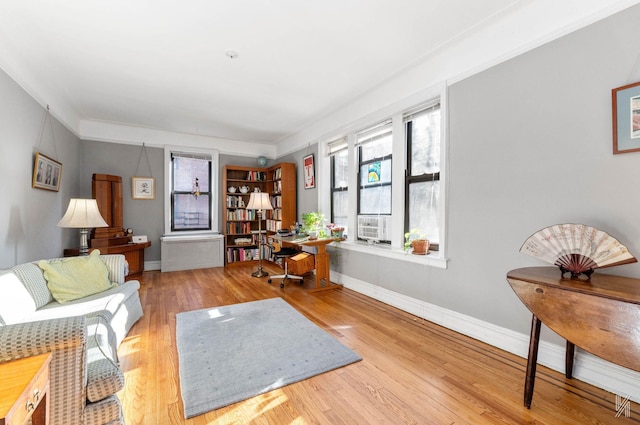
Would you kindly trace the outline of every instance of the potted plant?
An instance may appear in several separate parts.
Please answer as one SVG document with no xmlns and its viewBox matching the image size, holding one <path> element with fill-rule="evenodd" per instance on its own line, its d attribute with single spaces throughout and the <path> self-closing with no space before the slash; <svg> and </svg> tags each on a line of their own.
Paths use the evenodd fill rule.
<svg viewBox="0 0 640 425">
<path fill-rule="evenodd" d="M 405 233 L 405 239 L 404 250 L 407 251 L 413 247 L 412 254 L 419 255 L 427 255 L 429 248 L 429 242 L 426 238 L 426 236 L 422 233 L 420 229 L 415 228 L 410 230 L 410 232 Z"/>
<path fill-rule="evenodd" d="M 344 234 L 344 227 L 333 223 L 329 223 L 326 227 L 327 227 L 330 233 L 331 237 L 335 238 L 342 239 Z"/>
<path fill-rule="evenodd" d="M 303 231 L 309 235 L 310 239 L 314 239 L 317 237 L 319 229 L 321 229 L 323 221 L 325 220 L 323 213 L 319 212 L 309 212 L 302 214 L 303 227 Z"/>
</svg>

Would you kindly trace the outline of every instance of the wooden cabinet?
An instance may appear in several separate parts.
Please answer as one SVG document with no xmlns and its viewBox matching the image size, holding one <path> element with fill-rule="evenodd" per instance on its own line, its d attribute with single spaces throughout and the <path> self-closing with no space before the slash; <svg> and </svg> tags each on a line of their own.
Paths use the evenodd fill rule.
<svg viewBox="0 0 640 425">
<path fill-rule="evenodd" d="M 51 359 L 51 353 L 47 353 L 36 356 L 23 358 L 0 364 L 0 381 L 2 385 L 0 392 L 0 424 L 14 424 L 19 425 L 23 424 L 44 425 L 49 423 L 49 396 L 50 376 L 49 367 Z"/>
<path fill-rule="evenodd" d="M 224 205 L 223 214 L 223 227 L 225 247 L 225 263 L 228 265 L 241 262 L 257 260 L 259 256 L 258 252 L 260 239 L 258 232 L 261 226 L 263 241 L 268 233 L 273 233 L 281 228 L 287 229 L 296 222 L 296 176 L 294 163 L 281 163 L 268 168 L 260 168 L 228 165 L 224 167 L 222 188 Z M 274 209 L 265 211 L 262 218 L 262 222 L 259 227 L 256 211 L 246 209 L 250 196 L 253 191 L 268 192 Z M 268 247 L 262 246 L 263 251 L 262 258 L 267 260 L 270 256 Z"/>
</svg>

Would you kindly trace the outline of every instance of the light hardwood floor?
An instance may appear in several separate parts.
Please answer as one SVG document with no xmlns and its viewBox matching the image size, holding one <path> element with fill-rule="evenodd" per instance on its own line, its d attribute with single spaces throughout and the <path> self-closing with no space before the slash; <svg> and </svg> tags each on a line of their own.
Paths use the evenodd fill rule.
<svg viewBox="0 0 640 425">
<path fill-rule="evenodd" d="M 566 380 L 564 375 L 539 366 L 531 410 L 523 408 L 523 393 L 525 360 L 411 315 L 347 289 L 313 293 L 306 290 L 313 286 L 312 278 L 306 279 L 303 286 L 291 282 L 282 290 L 276 282 L 269 286 L 266 278 L 253 278 L 250 274 L 256 267 L 218 268 L 169 273 L 145 272 L 140 280 L 144 316 L 133 328 L 119 350 L 121 365 L 126 375 L 126 386 L 120 393 L 127 424 L 332 424 L 550 424 L 640 424 L 640 407 L 631 403 L 631 418 L 615 417 L 615 395 L 576 380 Z M 310 319 L 363 357 L 362 361 L 215 411 L 185 421 L 180 393 L 177 354 L 175 343 L 175 314 L 184 311 L 257 300 L 280 296 Z M 269 264 L 266 268 L 272 274 L 280 271 Z"/>
</svg>

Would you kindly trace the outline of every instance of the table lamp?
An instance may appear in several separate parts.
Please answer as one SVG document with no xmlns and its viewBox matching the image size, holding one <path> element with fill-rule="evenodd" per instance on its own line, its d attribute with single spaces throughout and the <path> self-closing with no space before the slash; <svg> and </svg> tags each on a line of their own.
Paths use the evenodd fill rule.
<svg viewBox="0 0 640 425">
<path fill-rule="evenodd" d="M 262 266 L 262 249 L 261 251 L 262 242 L 261 225 L 263 210 L 271 210 L 273 209 L 270 201 L 269 194 L 264 192 L 252 192 L 248 203 L 246 209 L 257 210 L 258 220 L 259 225 L 258 242 L 259 263 L 257 271 L 251 274 L 255 277 L 263 277 L 268 276 L 268 273 L 263 271 Z"/>
<path fill-rule="evenodd" d="M 71 198 L 66 212 L 56 226 L 66 228 L 80 228 L 80 242 L 79 255 L 84 256 L 88 255 L 88 236 L 90 228 L 105 227 L 109 226 L 100 214 L 97 203 L 95 199 L 81 199 Z"/>
</svg>

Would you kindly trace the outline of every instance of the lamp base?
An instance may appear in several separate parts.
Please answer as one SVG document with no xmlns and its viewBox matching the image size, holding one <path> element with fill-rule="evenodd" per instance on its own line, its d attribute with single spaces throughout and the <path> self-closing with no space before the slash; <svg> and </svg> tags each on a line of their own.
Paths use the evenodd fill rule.
<svg viewBox="0 0 640 425">
<path fill-rule="evenodd" d="M 263 270 L 261 265 L 259 265 L 257 271 L 253 273 L 252 274 L 253 277 L 265 277 L 269 275 L 268 272 L 264 271 Z"/>
</svg>

